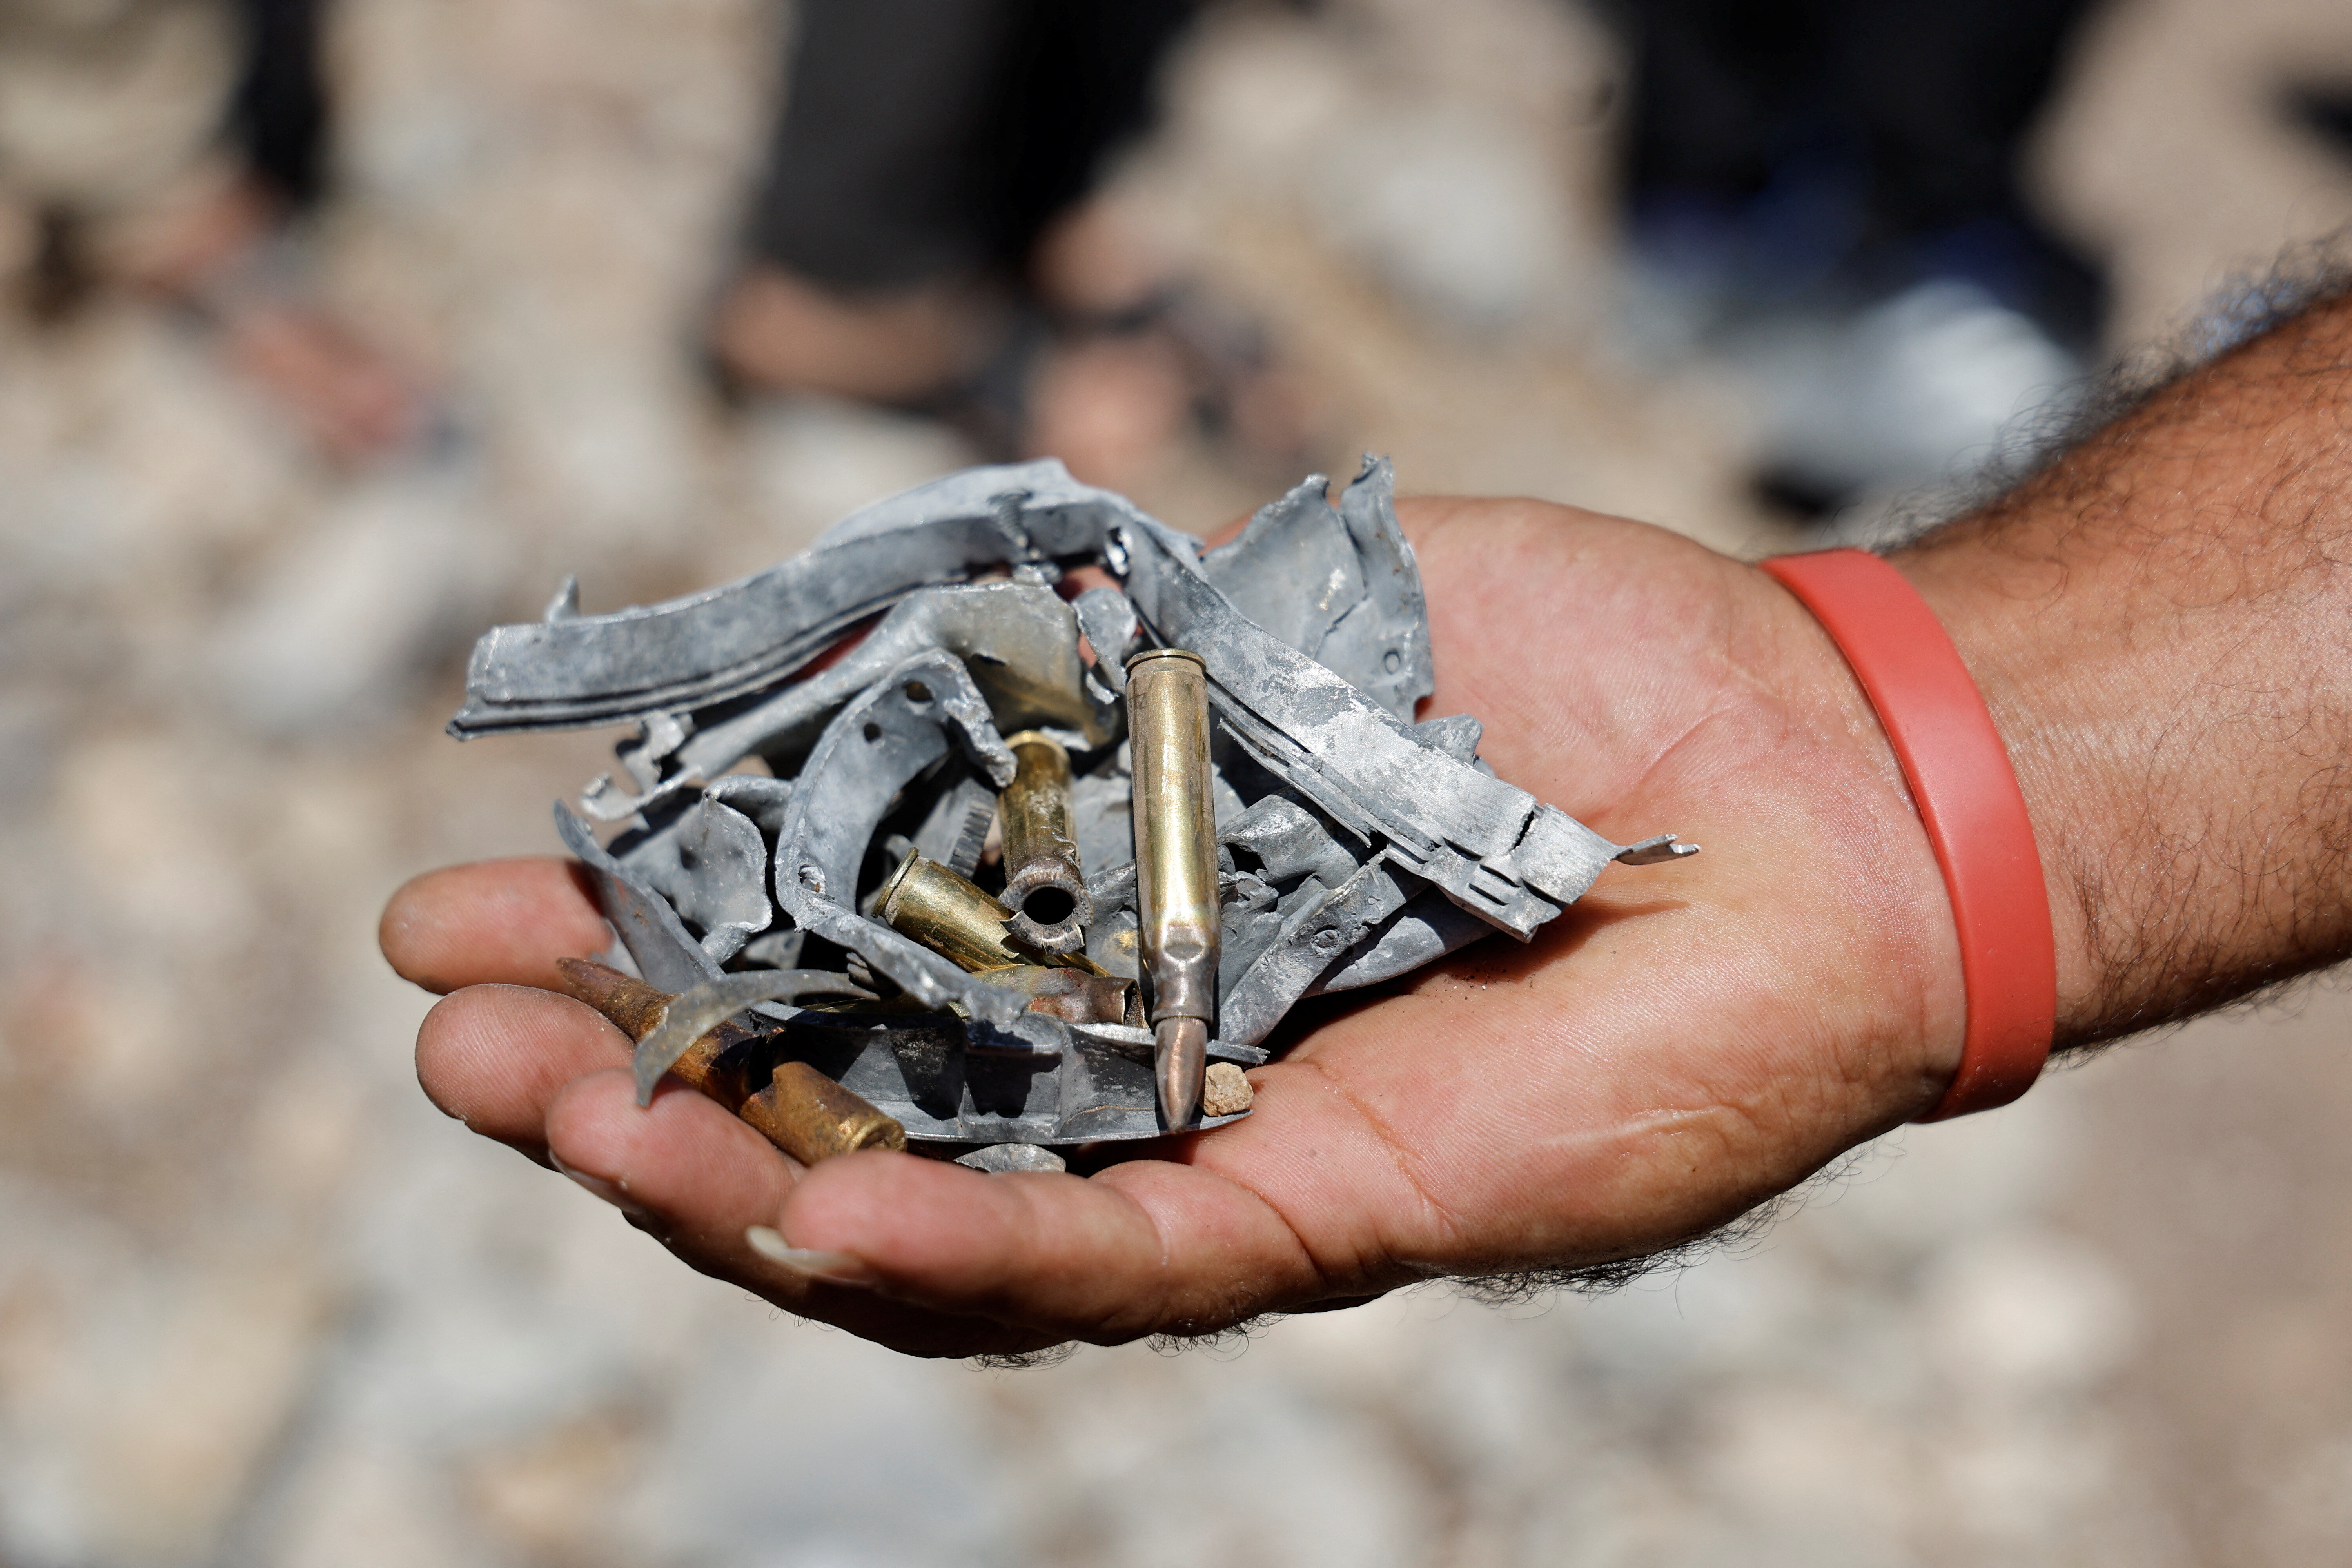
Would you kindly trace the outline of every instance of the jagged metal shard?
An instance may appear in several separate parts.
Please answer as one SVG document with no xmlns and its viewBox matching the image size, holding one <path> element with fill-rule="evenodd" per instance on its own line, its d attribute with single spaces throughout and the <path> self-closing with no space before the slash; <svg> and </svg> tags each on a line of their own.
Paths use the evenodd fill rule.
<svg viewBox="0 0 2352 1568">
<path fill-rule="evenodd" d="M 1524 939 L 1585 892 L 1609 862 L 1644 866 L 1693 852 L 1666 835 L 1620 847 L 1499 778 L 1476 756 L 1480 725 L 1467 714 L 1414 721 L 1434 679 L 1420 576 L 1394 515 L 1389 464 L 1370 458 L 1334 506 L 1318 475 L 1260 510 L 1235 541 L 1213 552 L 1049 461 L 970 469 L 856 512 L 796 558 L 739 583 L 651 607 L 583 616 L 569 583 L 539 625 L 497 627 L 476 647 L 456 736 L 629 721 L 637 731 L 618 751 L 629 785 L 593 780 L 580 803 L 588 818 L 628 826 L 605 847 L 581 816 L 559 804 L 558 831 L 588 868 L 610 921 L 647 983 L 698 1000 L 640 1060 L 647 1087 L 670 1051 L 738 1004 L 792 1056 L 840 1080 L 929 1144 L 1058 1146 L 1161 1135 L 1150 1031 L 1034 1012 L 1011 971 L 971 973 L 886 924 L 870 904 L 880 883 L 912 852 L 990 885 L 997 795 L 1015 775 L 1005 735 L 1035 731 L 1069 752 L 1069 815 L 1085 886 L 1084 956 L 1118 977 L 1139 975 L 1131 772 L 1124 742 L 1125 658 L 1150 646 L 1191 649 L 1208 669 L 1221 930 L 1213 1059 L 1252 1065 L 1297 1000 L 1389 980 L 1498 930 Z M 1123 584 L 1064 598 L 1055 585 L 1076 565 L 1102 565 Z M 797 672 L 867 621 L 864 637 L 818 674 Z M 986 1169 L 1049 1169 L 1050 1158 L 1004 1155 L 973 1160 Z"/>
</svg>

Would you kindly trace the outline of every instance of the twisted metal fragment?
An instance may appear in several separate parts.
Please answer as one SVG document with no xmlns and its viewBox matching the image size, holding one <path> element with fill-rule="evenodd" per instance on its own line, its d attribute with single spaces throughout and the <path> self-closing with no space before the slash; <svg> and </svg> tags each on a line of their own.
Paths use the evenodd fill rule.
<svg viewBox="0 0 2352 1568">
<path fill-rule="evenodd" d="M 498 628 L 477 647 L 456 734 L 628 721 L 640 728 L 621 756 L 635 794 L 602 781 L 584 803 L 592 816 L 632 825 L 606 851 L 577 816 L 559 806 L 559 830 L 593 875 L 601 903 L 649 984 L 717 1008 L 811 963 L 854 991 L 840 964 L 893 995 L 870 1017 L 794 1010 L 787 994 L 751 1002 L 794 1072 L 848 1086 L 920 1140 L 1037 1144 L 1148 1136 L 1191 1121 L 1205 1061 L 1252 1062 L 1300 997 L 1391 979 L 1498 928 L 1523 938 L 1585 891 L 1606 864 L 1651 865 L 1691 852 L 1668 834 L 1620 847 L 1493 774 L 1468 714 L 1414 721 L 1433 684 L 1425 607 L 1385 462 L 1370 461 L 1335 502 L 1318 476 L 1260 510 L 1236 541 L 1212 552 L 1049 461 L 966 471 L 855 513 L 794 561 L 705 594 L 609 616 L 583 616 L 570 587 L 535 626 Z M 1154 660 L 1129 661 L 1152 646 L 1184 647 L 1203 716 L 1181 767 L 1156 740 Z M 967 943 L 906 919 L 912 875 L 949 873 L 978 921 Z M 1052 585 L 1080 563 L 1102 563 L 1122 583 L 1063 601 Z M 1153 999 L 1151 1032 L 1125 1022 L 1138 979 Z M 863 623 L 864 637 L 814 676 L 796 675 Z M 1002 871 L 982 865 L 992 821 L 1003 826 Z M 1162 832 L 1172 810 L 1188 821 L 1180 853 Z M 1005 904 L 973 885 L 1002 875 Z M 776 776 L 727 771 L 756 758 Z"/>
</svg>

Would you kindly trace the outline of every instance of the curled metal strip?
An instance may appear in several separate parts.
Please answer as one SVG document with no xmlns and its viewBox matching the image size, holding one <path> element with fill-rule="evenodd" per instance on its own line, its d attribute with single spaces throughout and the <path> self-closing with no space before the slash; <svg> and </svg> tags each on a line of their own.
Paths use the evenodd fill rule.
<svg viewBox="0 0 2352 1568">
<path fill-rule="evenodd" d="M 612 821 L 656 807 L 662 801 L 756 754 L 780 773 L 796 772 L 836 711 L 908 658 L 942 650 L 961 659 L 983 694 L 998 724 L 1009 731 L 1046 726 L 1074 730 L 1088 748 L 1107 743 L 1117 733 L 1117 709 L 1087 691 L 1079 650 L 1079 624 L 1070 605 L 1044 585 L 1012 581 L 925 589 L 901 601 L 849 653 L 821 673 L 788 684 L 688 731 L 683 725 L 651 726 L 635 766 L 667 773 L 638 797 L 624 796 L 606 776 L 590 788 L 592 814 Z"/>
<path fill-rule="evenodd" d="M 942 652 L 909 659 L 842 710 L 826 731 L 800 778 L 775 847 L 773 883 L 776 899 L 801 929 L 856 953 L 924 1005 L 942 1009 L 954 1004 L 974 1019 L 1006 1026 L 1021 1015 L 1022 999 L 974 980 L 959 967 L 856 910 L 858 874 L 882 816 L 905 787 L 946 755 L 952 739 L 1000 788 L 1014 775 L 1014 762 L 989 719 L 987 707 L 959 661 Z"/>
<path fill-rule="evenodd" d="M 824 533 L 812 550 L 749 578 L 658 605 L 496 627 L 478 643 L 467 669 L 467 701 L 448 726 L 459 739 L 502 731 L 575 727 L 637 719 L 667 710 L 706 706 L 745 696 L 793 673 L 854 625 L 924 586 L 961 581 L 980 572 L 1030 557 L 1090 558 L 1104 552 L 1106 530 L 1117 526 L 1191 544 L 1121 497 L 1076 481 L 1056 459 L 968 469 L 867 507 Z"/>
<path fill-rule="evenodd" d="M 761 1002 L 793 1002 L 811 996 L 868 998 L 873 994 L 837 972 L 806 970 L 761 971 L 728 973 L 702 983 L 670 1000 L 660 1024 L 637 1045 L 632 1063 L 638 1105 L 647 1105 L 660 1079 L 698 1039 L 736 1014 Z"/>
<path fill-rule="evenodd" d="M 667 993 L 681 993 L 720 973 L 719 965 L 693 938 L 671 907 L 600 846 L 586 824 L 560 800 L 553 806 L 555 825 L 567 847 L 588 867 L 596 886 L 602 912 L 615 929 L 644 980 Z"/>
</svg>

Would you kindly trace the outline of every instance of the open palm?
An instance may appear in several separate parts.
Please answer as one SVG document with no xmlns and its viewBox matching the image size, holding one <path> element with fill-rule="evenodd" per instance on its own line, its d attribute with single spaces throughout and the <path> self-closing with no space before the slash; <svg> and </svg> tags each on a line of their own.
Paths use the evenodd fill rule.
<svg viewBox="0 0 2352 1568">
<path fill-rule="evenodd" d="M 419 1075 L 433 1099 L 476 1131 L 558 1163 L 697 1268 L 910 1353 L 960 1356 L 1214 1330 L 1261 1312 L 1340 1304 L 1428 1277 L 1590 1266 L 1666 1247 L 1712 1229 L 1934 1100 L 1957 1064 L 1961 1021 L 1958 951 L 1941 879 L 1875 723 L 1836 653 L 1802 608 L 1758 572 L 1654 528 L 1531 501 L 1413 501 L 1399 508 L 1426 584 L 1438 683 L 1423 716 L 1466 710 L 1486 723 L 1482 753 L 1502 775 L 1621 842 L 1667 830 L 1706 847 L 1688 862 L 1607 871 L 1591 893 L 1522 946 L 1497 936 L 1419 972 L 1400 987 L 1328 1012 L 1276 1062 L 1254 1070 L 1255 1115 L 1094 1174 L 989 1174 L 904 1154 L 866 1152 L 803 1170 L 715 1103 L 670 1085 L 647 1110 L 635 1106 L 626 1037 L 586 1006 L 549 992 L 556 957 L 601 951 L 608 939 L 592 901 L 562 861 L 506 861 L 433 872 L 400 890 L 383 918 L 384 951 L 402 974 L 448 995 L 420 1032 Z M 811 1256 L 780 1262 L 747 1238 L 764 1226 Z"/>
</svg>

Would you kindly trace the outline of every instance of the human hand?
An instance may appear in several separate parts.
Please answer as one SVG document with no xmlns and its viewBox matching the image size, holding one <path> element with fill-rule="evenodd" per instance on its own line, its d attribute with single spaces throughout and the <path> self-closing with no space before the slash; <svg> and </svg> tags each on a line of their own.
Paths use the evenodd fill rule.
<svg viewBox="0 0 2352 1568">
<path fill-rule="evenodd" d="M 1371 999 L 1336 1001 L 1280 1060 L 1254 1070 L 1255 1115 L 1092 1174 L 988 1174 L 908 1155 L 866 1151 L 804 1170 L 715 1103 L 669 1084 L 647 1110 L 635 1105 L 626 1037 L 585 1005 L 550 992 L 555 957 L 601 951 L 608 938 L 593 901 L 562 861 L 504 861 L 428 873 L 398 892 L 383 918 L 384 951 L 402 974 L 448 995 L 420 1031 L 419 1075 L 429 1095 L 475 1131 L 559 1164 L 698 1268 L 910 1353 L 959 1356 L 1215 1330 L 1260 1313 L 1346 1304 L 1428 1277 L 1591 1268 L 1698 1237 L 1933 1102 L 1957 1067 L 1962 1018 L 1958 949 L 1942 881 L 1875 721 L 1832 646 L 1797 603 L 1760 574 L 1658 529 L 1529 501 L 1420 501 L 1400 506 L 1428 592 L 1438 687 L 1424 713 L 1474 712 L 1497 773 L 1622 842 L 1670 828 L 1707 849 L 1690 862 L 1608 871 L 1591 892 L 1523 946 L 1490 938 Z M 760 1226 L 795 1248 L 780 1261 L 747 1239 Z"/>
</svg>

